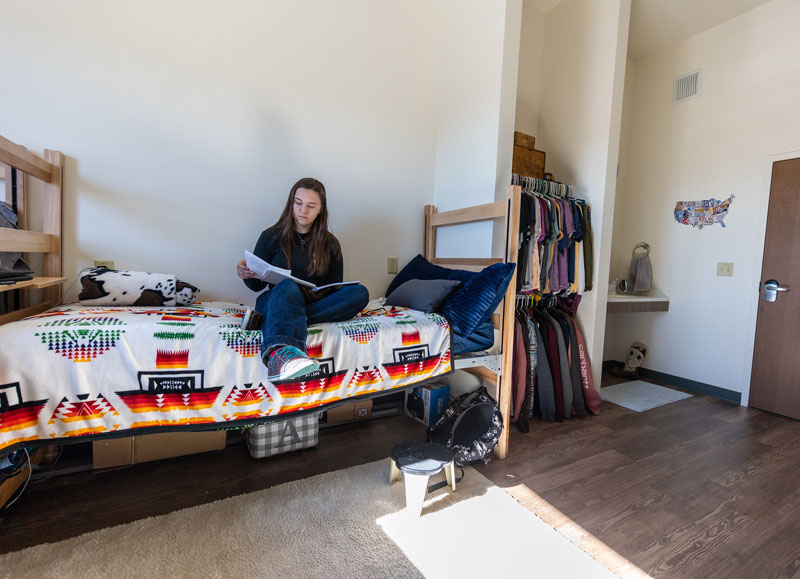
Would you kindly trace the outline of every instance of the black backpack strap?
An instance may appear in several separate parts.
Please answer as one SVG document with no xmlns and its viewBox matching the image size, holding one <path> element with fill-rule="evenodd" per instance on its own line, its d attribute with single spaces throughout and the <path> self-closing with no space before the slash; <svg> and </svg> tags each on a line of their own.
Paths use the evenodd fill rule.
<svg viewBox="0 0 800 579">
<path fill-rule="evenodd" d="M 450 406 L 456 413 L 460 408 L 466 401 L 470 397 L 474 395 L 479 394 L 481 390 L 485 390 L 484 386 L 474 391 L 467 392 L 463 394 L 453 401 Z"/>
</svg>

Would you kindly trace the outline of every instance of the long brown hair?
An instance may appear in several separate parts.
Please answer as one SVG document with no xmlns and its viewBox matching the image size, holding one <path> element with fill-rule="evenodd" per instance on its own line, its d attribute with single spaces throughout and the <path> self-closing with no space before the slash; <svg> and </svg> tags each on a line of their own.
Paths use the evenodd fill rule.
<svg viewBox="0 0 800 579">
<path fill-rule="evenodd" d="M 341 249 L 337 240 L 328 230 L 328 215 L 325 186 L 319 180 L 312 178 L 302 178 L 292 186 L 284 209 L 277 222 L 268 229 L 278 232 L 279 244 L 291 269 L 292 248 L 294 244 L 295 228 L 295 221 L 293 211 L 296 191 L 301 188 L 311 190 L 318 194 L 320 201 L 320 212 L 312 224 L 309 233 L 309 241 L 305 246 L 309 254 L 309 275 L 316 276 L 324 275 L 328 270 L 332 261 L 338 259 L 341 255 Z"/>
</svg>

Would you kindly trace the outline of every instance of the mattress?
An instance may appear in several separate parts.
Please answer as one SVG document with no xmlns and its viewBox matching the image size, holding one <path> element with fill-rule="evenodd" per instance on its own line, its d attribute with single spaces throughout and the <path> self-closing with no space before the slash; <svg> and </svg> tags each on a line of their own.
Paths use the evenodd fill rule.
<svg viewBox="0 0 800 579">
<path fill-rule="evenodd" d="M 260 358 L 261 332 L 240 329 L 244 306 L 221 302 L 204 302 L 182 307 L 88 307 L 77 304 L 64 306 L 0 327 L 0 454 L 17 447 L 150 432 L 233 427 L 269 421 L 277 416 L 316 410 L 350 397 L 368 396 L 422 382 L 451 372 L 451 329 L 445 317 L 399 307 L 384 307 L 382 299 L 372 301 L 355 319 L 308 327 L 307 353 L 320 363 L 320 370 L 299 380 L 270 382 Z"/>
</svg>

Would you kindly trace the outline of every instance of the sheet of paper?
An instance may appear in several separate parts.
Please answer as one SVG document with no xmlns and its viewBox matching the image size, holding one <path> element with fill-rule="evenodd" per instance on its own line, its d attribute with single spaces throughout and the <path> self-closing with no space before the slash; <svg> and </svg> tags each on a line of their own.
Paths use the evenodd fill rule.
<svg viewBox="0 0 800 579">
<path fill-rule="evenodd" d="M 316 286 L 311 290 L 315 292 L 324 289 L 332 287 L 336 287 L 340 286 L 356 284 L 360 283 L 360 281 L 346 281 L 344 282 L 340 282 L 328 284 L 321 286 Z"/>
<path fill-rule="evenodd" d="M 291 275 L 291 271 L 286 269 L 276 267 L 272 265 L 250 252 L 245 250 L 245 259 L 247 267 L 259 276 L 260 279 L 268 283 L 276 284 L 286 279 L 292 279 L 297 283 L 307 287 L 314 288 L 315 286 L 309 282 L 302 280 Z"/>
</svg>

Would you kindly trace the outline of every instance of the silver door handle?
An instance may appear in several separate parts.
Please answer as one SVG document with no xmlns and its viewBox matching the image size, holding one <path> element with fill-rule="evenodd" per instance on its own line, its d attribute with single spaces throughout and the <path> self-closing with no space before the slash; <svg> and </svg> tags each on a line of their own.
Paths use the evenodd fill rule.
<svg viewBox="0 0 800 579">
<path fill-rule="evenodd" d="M 786 292 L 790 290 L 790 286 L 781 286 L 775 279 L 770 279 L 763 283 L 762 290 L 763 298 L 765 302 L 777 302 L 778 292 Z"/>
</svg>

